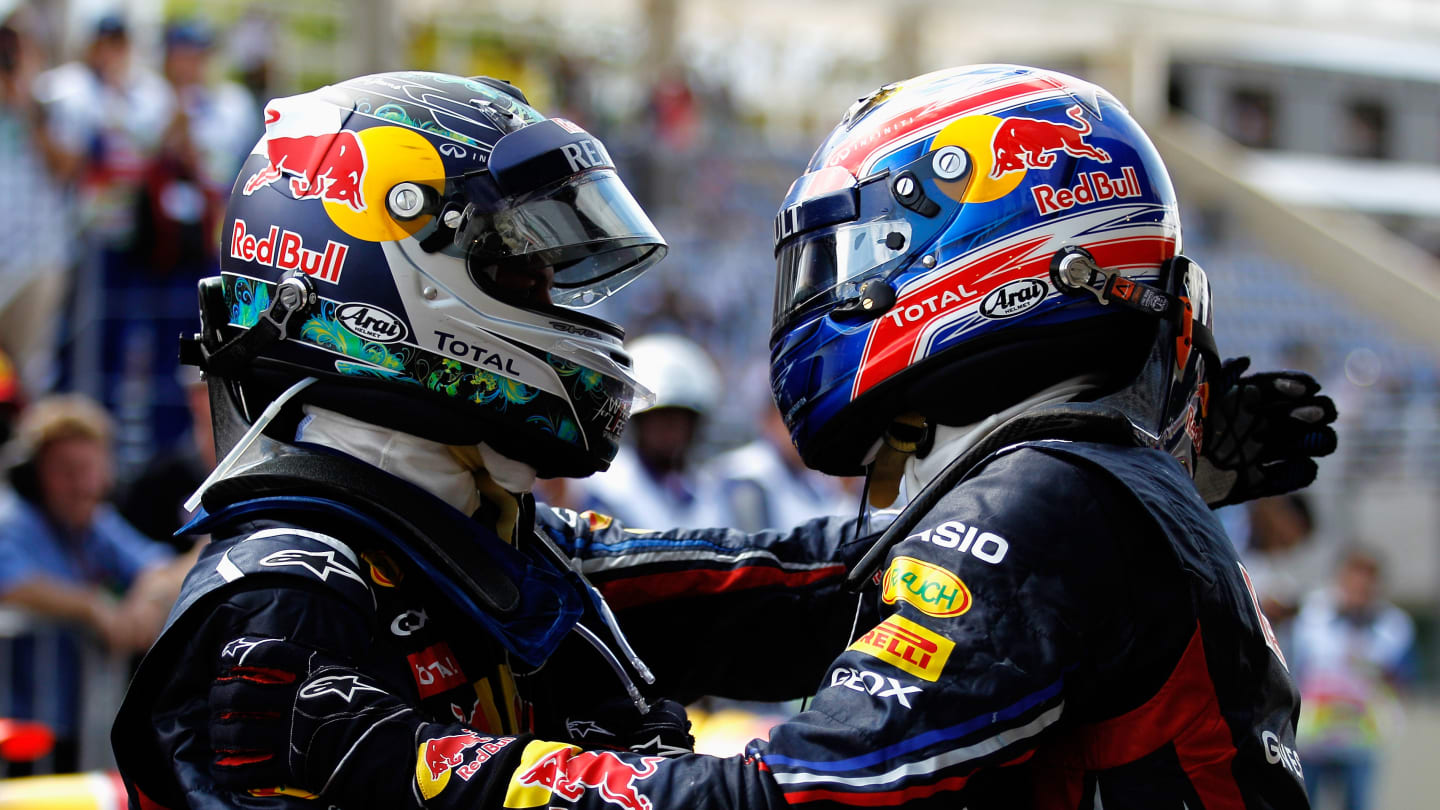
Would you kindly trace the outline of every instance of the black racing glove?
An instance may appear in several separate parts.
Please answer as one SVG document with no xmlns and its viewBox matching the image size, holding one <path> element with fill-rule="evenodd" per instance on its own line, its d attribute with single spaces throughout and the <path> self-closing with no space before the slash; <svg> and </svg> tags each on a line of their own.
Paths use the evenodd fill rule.
<svg viewBox="0 0 1440 810">
<path fill-rule="evenodd" d="M 218 672 L 209 692 L 212 776 L 220 787 L 233 792 L 260 795 L 321 793 L 345 773 L 346 794 L 410 800 L 408 756 L 424 720 L 407 703 L 383 690 L 372 678 L 315 650 L 282 639 L 241 637 L 228 642 L 221 651 Z M 395 752 L 401 767 L 375 768 L 373 762 L 354 767 L 362 741 L 369 750 Z M 367 786 L 356 791 L 356 781 Z"/>
<path fill-rule="evenodd" d="M 566 741 L 587 749 L 604 748 L 614 750 L 624 750 L 646 755 L 675 756 L 694 752 L 694 738 L 690 732 L 691 726 L 684 706 L 673 700 L 664 699 L 651 704 L 650 711 L 642 716 L 629 698 L 616 698 L 565 717 Z"/>
<path fill-rule="evenodd" d="M 1245 375 L 1251 359 L 1243 357 L 1225 361 L 1211 389 L 1202 450 L 1194 480 L 1206 502 L 1213 508 L 1295 491 L 1312 483 L 1319 469 L 1314 459 L 1334 452 L 1338 441 L 1332 425 L 1338 415 L 1330 397 L 1318 394 L 1321 386 L 1309 373 L 1289 370 Z"/>
</svg>

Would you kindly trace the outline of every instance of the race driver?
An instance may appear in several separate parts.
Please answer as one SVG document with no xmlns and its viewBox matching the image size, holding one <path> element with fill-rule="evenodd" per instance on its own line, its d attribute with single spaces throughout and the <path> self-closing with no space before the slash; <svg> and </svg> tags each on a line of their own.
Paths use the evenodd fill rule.
<svg viewBox="0 0 1440 810">
<path fill-rule="evenodd" d="M 315 796 L 339 806 L 752 806 L 813 801 L 883 806 L 962 791 L 969 806 L 1079 806 L 1098 797 L 1121 807 L 1171 795 L 1197 806 L 1304 806 L 1292 783 L 1293 692 L 1226 542 L 1193 484 L 1216 365 L 1203 272 L 1179 255 L 1174 194 L 1149 143 L 1108 93 L 1058 74 L 995 66 L 959 70 L 886 88 L 852 110 L 780 211 L 773 374 L 777 399 L 807 464 L 837 474 L 869 466 L 877 493 L 893 493 L 903 473 L 912 504 L 879 542 L 829 520 L 787 534 L 627 533 L 601 516 L 531 515 L 524 493 L 534 475 L 583 475 L 604 463 L 635 394 L 614 327 L 556 305 L 588 303 L 616 289 L 664 247 L 612 174 L 600 144 L 567 122 L 532 120 L 513 92 L 474 80 L 401 73 L 349 81 L 299 105 L 272 104 L 272 127 L 243 174 L 226 224 L 231 271 L 203 290 L 207 334 L 195 348 L 230 407 L 230 455 L 206 490 L 201 528 L 228 537 L 208 552 L 116 724 L 123 765 L 136 804 L 272 807 Z M 813 708 L 731 760 L 683 754 L 682 722 L 638 693 L 647 671 L 567 557 L 601 580 L 644 649 L 661 650 L 654 694 L 785 695 L 824 672 Z M 442 155 L 472 108 L 503 134 L 485 153 L 484 170 L 381 162 L 381 154 L 433 163 L 414 131 Z M 1045 182 L 1115 160 L 1083 222 L 1025 206 Z M 605 702 L 593 687 L 602 676 L 637 705 L 625 727 L 566 713 Z M 1244 430 L 1224 436 L 1239 456 L 1216 480 L 1267 470 Z M 482 105 L 445 96 L 451 85 L 510 96 Z M 893 125 L 922 107 L 943 111 L 929 131 Z M 316 136 L 321 100 L 344 125 Z M 1284 376 L 1250 388 L 1287 394 Z M 1133 242 L 1152 251 L 1118 255 L 1110 245 Z M 588 661 L 561 645 L 579 638 Z M 847 568 L 858 599 L 839 588 Z"/>
</svg>

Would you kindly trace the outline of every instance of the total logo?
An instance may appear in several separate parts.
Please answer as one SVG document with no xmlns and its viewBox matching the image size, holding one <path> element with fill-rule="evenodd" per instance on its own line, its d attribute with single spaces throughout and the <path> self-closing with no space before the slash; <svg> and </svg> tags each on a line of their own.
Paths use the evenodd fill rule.
<svg viewBox="0 0 1440 810">
<path fill-rule="evenodd" d="M 331 283 L 339 283 L 349 246 L 330 240 L 322 252 L 305 248 L 303 237 L 298 233 L 272 225 L 264 237 L 259 237 L 249 232 L 246 220 L 236 218 L 230 240 L 230 257 L 285 271 L 298 270 L 311 277 Z"/>
</svg>

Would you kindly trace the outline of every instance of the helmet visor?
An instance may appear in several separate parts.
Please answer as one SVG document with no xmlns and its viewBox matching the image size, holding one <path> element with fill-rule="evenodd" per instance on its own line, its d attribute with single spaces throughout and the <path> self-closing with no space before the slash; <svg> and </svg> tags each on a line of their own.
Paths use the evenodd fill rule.
<svg viewBox="0 0 1440 810">
<path fill-rule="evenodd" d="M 534 300 L 539 292 L 548 292 L 549 303 L 575 308 L 592 306 L 618 290 L 666 255 L 667 244 L 616 174 L 607 168 L 569 176 L 539 189 L 489 205 L 467 204 L 453 240 L 477 281 Z"/>
<path fill-rule="evenodd" d="M 908 253 L 911 242 L 911 225 L 905 219 L 882 219 L 859 223 L 853 222 L 806 233 L 780 246 L 777 252 L 777 273 L 774 318 L 776 324 L 783 323 L 793 314 L 819 304 L 850 297 L 854 281 L 868 275 Z"/>
</svg>

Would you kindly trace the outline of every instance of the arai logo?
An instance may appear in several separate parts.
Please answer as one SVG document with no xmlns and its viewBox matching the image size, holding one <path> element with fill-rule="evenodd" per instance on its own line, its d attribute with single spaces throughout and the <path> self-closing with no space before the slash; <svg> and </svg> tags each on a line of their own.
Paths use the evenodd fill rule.
<svg viewBox="0 0 1440 810">
<path fill-rule="evenodd" d="M 400 319 L 387 311 L 372 305 L 363 303 L 347 303 L 337 308 L 336 313 L 337 320 L 350 331 L 363 338 L 386 343 L 401 340 L 406 336 L 406 328 Z"/>
<path fill-rule="evenodd" d="M 980 305 L 980 313 L 987 318 L 1000 319 L 1014 317 L 1030 310 L 1039 305 L 1049 292 L 1048 286 L 1042 280 L 1031 278 L 1012 281 L 1000 286 L 985 296 Z"/>
</svg>

